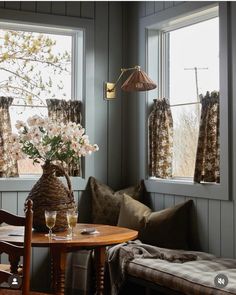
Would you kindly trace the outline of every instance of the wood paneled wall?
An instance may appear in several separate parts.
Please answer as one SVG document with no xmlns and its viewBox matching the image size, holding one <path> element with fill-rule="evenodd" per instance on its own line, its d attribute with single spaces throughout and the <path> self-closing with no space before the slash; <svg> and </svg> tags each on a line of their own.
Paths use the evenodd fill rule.
<svg viewBox="0 0 236 295">
<path fill-rule="evenodd" d="M 209 199 L 197 198 L 192 198 L 194 202 L 196 210 L 199 235 L 201 245 L 204 251 L 208 251 L 216 255 L 225 257 L 236 258 L 236 223 L 235 186 L 235 180 L 231 185 L 231 201 L 221 201 Z M 146 17 L 155 16 L 158 23 L 158 14 L 165 10 L 170 11 L 180 5 L 184 5 L 185 2 L 177 1 L 137 2 L 135 7 L 133 3 L 128 3 L 128 35 L 127 39 L 128 49 L 128 64 L 131 65 L 137 62 L 139 56 L 143 54 L 138 46 L 139 34 L 139 21 Z M 140 106 L 137 97 L 133 94 L 129 99 L 126 112 L 129 120 L 129 128 L 127 128 L 125 136 L 127 143 L 127 156 L 126 154 L 128 176 L 127 178 L 129 183 L 135 183 L 143 173 L 140 163 L 140 158 L 146 156 L 140 147 L 140 141 L 144 140 L 144 136 L 140 127 L 139 117 L 141 112 Z M 229 161 L 233 163 L 231 172 L 234 178 L 236 167 L 235 153 L 236 147 L 236 134 L 235 113 L 236 85 L 235 81 L 236 65 L 236 23 L 235 19 L 236 11 L 236 3 L 231 4 L 231 14 L 230 31 L 232 43 L 228 44 L 232 53 L 233 67 L 231 74 L 233 94 L 232 101 L 232 106 L 231 112 L 232 119 L 230 123 L 230 145 L 233 151 L 233 158 Z M 191 198 L 187 196 L 180 196 L 176 195 L 172 196 L 155 193 L 150 192 L 153 208 L 156 210 L 163 209 Z"/>
<path fill-rule="evenodd" d="M 37 13 L 66 16 L 73 17 L 85 18 L 94 19 L 95 17 L 95 3 L 91 1 L 66 1 L 68 2 L 60 1 L 0 1 L 0 7 L 2 8 L 19 11 L 25 11 Z"/>
</svg>

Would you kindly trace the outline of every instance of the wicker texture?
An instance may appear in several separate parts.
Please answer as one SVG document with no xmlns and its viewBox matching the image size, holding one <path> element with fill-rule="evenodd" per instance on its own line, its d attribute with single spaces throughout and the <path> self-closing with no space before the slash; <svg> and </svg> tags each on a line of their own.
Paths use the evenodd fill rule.
<svg viewBox="0 0 236 295">
<path fill-rule="evenodd" d="M 49 163 L 45 163 L 42 168 L 43 168 L 43 174 L 41 177 L 33 187 L 30 193 L 27 198 L 33 200 L 33 210 L 34 214 L 33 221 L 33 228 L 38 231 L 43 232 L 47 232 L 48 230 L 45 223 L 44 210 L 56 210 L 57 212 L 56 224 L 52 231 L 64 231 L 67 227 L 66 211 L 69 209 L 75 209 L 75 204 L 73 194 L 71 187 L 71 183 L 70 179 L 68 175 L 64 170 L 64 169 L 56 165 Z M 62 182 L 54 175 L 56 171 L 63 173 L 66 178 L 68 187 L 67 189 Z"/>
<path fill-rule="evenodd" d="M 156 88 L 157 86 L 147 75 L 144 71 L 140 70 L 135 70 L 124 83 L 121 87 L 123 91 L 133 92 L 134 91 L 146 91 L 151 90 Z"/>
</svg>

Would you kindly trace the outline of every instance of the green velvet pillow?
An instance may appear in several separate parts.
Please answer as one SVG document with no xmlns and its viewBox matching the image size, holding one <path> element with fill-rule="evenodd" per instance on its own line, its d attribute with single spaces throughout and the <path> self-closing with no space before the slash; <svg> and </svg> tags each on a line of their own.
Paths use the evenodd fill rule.
<svg viewBox="0 0 236 295">
<path fill-rule="evenodd" d="M 92 222 L 95 223 L 100 224 L 117 225 L 120 209 L 121 203 L 123 199 L 123 194 L 126 193 L 134 199 L 138 200 L 142 200 L 144 192 L 144 186 L 143 182 L 136 186 L 129 187 L 115 192 L 111 188 L 95 179 L 94 177 L 90 177 L 89 184 L 92 196 Z"/>
<path fill-rule="evenodd" d="M 188 250 L 190 243 L 189 239 L 190 233 L 190 220 L 192 204 L 191 200 L 173 207 L 156 212 L 152 212 L 151 209 L 139 202 L 131 198 L 127 195 L 124 195 L 117 226 L 127 227 L 139 231 L 139 238 L 142 242 L 160 247 L 175 249 L 184 249 Z"/>
</svg>

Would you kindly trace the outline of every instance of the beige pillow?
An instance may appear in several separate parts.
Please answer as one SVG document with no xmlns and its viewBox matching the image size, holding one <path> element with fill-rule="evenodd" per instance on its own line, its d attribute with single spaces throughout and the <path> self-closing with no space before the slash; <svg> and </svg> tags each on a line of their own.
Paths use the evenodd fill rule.
<svg viewBox="0 0 236 295">
<path fill-rule="evenodd" d="M 160 247 L 176 249 L 189 249 L 190 241 L 189 242 L 190 232 L 190 216 L 192 204 L 191 200 L 173 207 L 156 212 L 152 212 L 150 208 L 131 198 L 127 195 L 124 195 L 123 201 L 121 207 L 118 223 L 117 225 L 134 229 L 139 231 L 139 238 L 142 242 Z"/>
<path fill-rule="evenodd" d="M 144 186 L 143 182 L 136 186 L 130 187 L 114 192 L 111 188 L 95 179 L 94 177 L 90 177 L 89 182 L 90 187 L 92 195 L 92 221 L 93 223 L 113 225 L 117 225 L 120 210 L 120 206 L 123 198 L 123 194 L 126 193 L 136 200 L 142 200 L 144 192 Z"/>
</svg>

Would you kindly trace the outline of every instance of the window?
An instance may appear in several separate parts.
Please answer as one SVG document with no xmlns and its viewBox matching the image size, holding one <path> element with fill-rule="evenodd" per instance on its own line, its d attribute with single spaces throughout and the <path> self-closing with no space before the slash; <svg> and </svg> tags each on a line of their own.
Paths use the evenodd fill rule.
<svg viewBox="0 0 236 295">
<path fill-rule="evenodd" d="M 146 64 L 148 74 L 157 82 L 157 89 L 146 93 L 146 102 L 139 101 L 140 111 L 145 110 L 145 115 L 140 118 L 140 130 L 145 130 L 146 139 L 144 144 L 139 140 L 141 152 L 145 154 L 146 158 L 140 158 L 140 167 L 144 167 L 145 174 L 141 174 L 141 177 L 146 177 L 145 183 L 148 191 L 161 194 L 178 195 L 225 200 L 229 199 L 229 177 L 230 173 L 229 160 L 229 126 L 228 104 L 231 100 L 230 81 L 231 77 L 228 65 L 231 63 L 228 24 L 229 5 L 225 2 L 217 4 L 211 3 L 206 4 L 200 2 L 196 3 L 183 3 L 179 8 L 161 12 L 157 16 L 147 17 L 140 22 L 140 40 L 147 40 L 140 48 L 141 56 L 139 63 Z M 220 90 L 220 183 L 196 183 L 192 182 L 199 125 L 199 116 L 201 109 L 197 93 L 205 95 L 207 91 Z M 174 124 L 174 157 L 173 164 L 175 176 L 171 179 L 162 179 L 150 177 L 148 173 L 148 115 L 154 99 L 164 97 L 169 97 Z M 190 125 L 187 129 L 182 127 Z M 189 151 L 191 146 L 191 154 Z"/>
<path fill-rule="evenodd" d="M 2 23 L 0 33 L 0 56 L 1 60 L 0 75 L 0 96 L 10 96 L 14 98 L 10 111 L 11 123 L 13 132 L 16 131 L 15 125 L 17 120 L 21 120 L 26 121 L 27 118 L 36 114 L 43 116 L 47 116 L 47 110 L 46 99 L 53 98 L 69 100 L 70 99 L 82 99 L 82 88 L 83 46 L 83 30 L 61 29 L 54 29 L 45 27 L 21 25 Z M 37 174 L 41 173 L 41 166 L 32 164 L 31 160 L 27 159 L 18 161 L 19 176 Z"/>
<path fill-rule="evenodd" d="M 219 18 L 215 17 L 195 24 L 182 27 L 169 31 L 162 31 L 162 36 L 166 50 L 167 59 L 163 66 L 165 72 L 167 72 L 167 78 L 164 82 L 164 86 L 167 90 L 167 97 L 169 97 L 173 119 L 173 126 L 174 130 L 173 135 L 173 177 L 177 178 L 188 177 L 193 177 L 195 164 L 196 151 L 198 139 L 198 134 L 201 109 L 199 94 L 204 94 L 208 91 L 219 91 Z"/>
<path fill-rule="evenodd" d="M 214 11 L 210 10 L 210 14 L 205 12 L 203 19 L 195 15 L 189 15 L 187 19 L 182 17 L 176 19 L 174 25 L 165 25 L 162 29 L 157 31 L 158 45 L 157 52 L 159 75 L 159 97 L 168 97 L 170 102 L 173 121 L 173 150 L 172 171 L 173 179 L 193 179 L 195 164 L 201 109 L 200 98 L 200 94 L 205 95 L 207 91 L 219 91 L 219 23 L 218 10 L 214 8 Z"/>
</svg>

